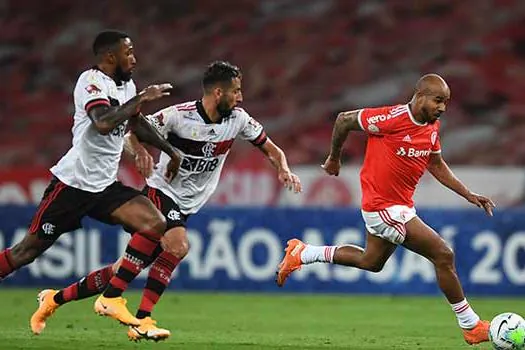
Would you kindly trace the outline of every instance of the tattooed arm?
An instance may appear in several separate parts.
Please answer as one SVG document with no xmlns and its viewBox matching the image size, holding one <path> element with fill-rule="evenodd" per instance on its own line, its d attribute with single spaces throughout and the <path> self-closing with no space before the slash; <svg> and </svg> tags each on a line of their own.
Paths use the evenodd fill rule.
<svg viewBox="0 0 525 350">
<path fill-rule="evenodd" d="M 322 167 L 329 175 L 338 176 L 341 165 L 341 157 L 342 147 L 350 131 L 355 130 L 362 130 L 359 124 L 358 118 L 359 110 L 349 111 L 339 113 L 335 122 L 332 134 L 331 147 L 329 155 Z"/>
<path fill-rule="evenodd" d="M 139 141 L 150 145 L 162 151 L 172 158 L 179 158 L 178 154 L 168 141 L 160 134 L 158 130 L 149 123 L 141 113 L 135 118 L 130 119 L 130 127 L 133 134 L 137 137 Z"/>
<path fill-rule="evenodd" d="M 105 135 L 109 134 L 113 129 L 123 122 L 135 116 L 138 112 L 142 104 L 146 102 L 155 100 L 170 94 L 167 90 L 172 89 L 171 84 L 161 84 L 159 85 L 153 85 L 148 87 L 124 104 L 120 106 L 113 107 L 106 104 L 101 104 L 89 109 L 88 114 L 93 123 L 100 134 Z"/>
</svg>

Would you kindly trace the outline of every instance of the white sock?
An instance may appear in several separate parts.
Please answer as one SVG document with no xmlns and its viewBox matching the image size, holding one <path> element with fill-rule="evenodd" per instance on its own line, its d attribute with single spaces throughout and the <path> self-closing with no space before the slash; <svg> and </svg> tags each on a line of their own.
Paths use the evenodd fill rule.
<svg viewBox="0 0 525 350">
<path fill-rule="evenodd" d="M 480 318 L 469 305 L 468 301 L 465 299 L 460 302 L 455 304 L 451 304 L 451 306 L 456 315 L 460 327 L 464 329 L 471 329 L 475 327 L 478 322 L 479 322 Z"/>
<path fill-rule="evenodd" d="M 332 263 L 334 254 L 337 247 L 335 246 L 315 246 L 307 244 L 305 248 L 301 253 L 301 262 L 304 264 L 308 264 L 316 262 L 323 262 Z"/>
</svg>

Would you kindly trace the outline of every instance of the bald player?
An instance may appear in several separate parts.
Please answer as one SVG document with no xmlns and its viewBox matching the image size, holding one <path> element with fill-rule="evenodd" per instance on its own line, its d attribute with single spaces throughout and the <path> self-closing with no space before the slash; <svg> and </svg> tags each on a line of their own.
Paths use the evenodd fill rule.
<svg viewBox="0 0 525 350">
<path fill-rule="evenodd" d="M 435 74 L 429 74 L 420 78 L 416 85 L 415 92 L 410 103 L 378 108 L 367 108 L 339 113 L 334 126 L 330 153 L 322 166 L 328 175 L 338 176 L 341 165 L 341 149 L 350 131 L 364 131 L 369 135 L 364 163 L 361 171 L 362 203 L 362 214 L 367 231 L 366 249 L 353 245 L 337 246 L 313 246 L 296 239 L 288 241 L 285 257 L 279 266 L 276 283 L 281 287 L 289 275 L 303 265 L 320 262 L 349 266 L 378 273 L 399 244 L 428 259 L 434 265 L 439 286 L 449 302 L 457 318 L 466 342 L 472 344 L 488 341 L 489 322 L 481 320 L 466 300 L 454 264 L 454 253 L 444 240 L 417 216 L 412 198 L 417 184 L 426 169 L 441 183 L 483 210 L 491 217 L 494 203 L 488 198 L 472 192 L 454 175 L 441 155 L 439 132 L 440 120 L 450 98 L 450 90 L 443 78 Z"/>
</svg>

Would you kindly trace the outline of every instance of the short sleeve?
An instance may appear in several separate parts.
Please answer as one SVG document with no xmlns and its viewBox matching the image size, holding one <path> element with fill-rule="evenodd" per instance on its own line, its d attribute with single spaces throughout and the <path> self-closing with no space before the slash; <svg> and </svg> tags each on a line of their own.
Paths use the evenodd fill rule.
<svg viewBox="0 0 525 350">
<path fill-rule="evenodd" d="M 76 89 L 77 93 L 76 98 L 78 98 L 78 105 L 83 107 L 88 114 L 91 108 L 100 105 L 110 105 L 109 98 L 106 89 L 106 85 L 103 81 L 103 77 L 95 71 L 88 71 L 81 75 L 78 80 Z"/>
<path fill-rule="evenodd" d="M 167 137 L 168 133 L 174 131 L 177 127 L 179 119 L 179 113 L 175 106 L 171 106 L 154 113 L 155 114 L 145 116 L 146 120 L 153 126 L 165 137 Z"/>
<path fill-rule="evenodd" d="M 361 128 L 367 133 L 375 135 L 385 135 L 394 132 L 397 124 L 396 122 L 400 118 L 395 118 L 405 112 L 401 109 L 397 110 L 390 107 L 381 107 L 379 108 L 365 108 L 358 111 L 358 121 Z M 398 107 L 402 108 L 403 106 Z"/>
<path fill-rule="evenodd" d="M 262 125 L 258 121 L 251 117 L 248 113 L 241 109 L 242 126 L 239 133 L 240 138 L 249 141 L 256 146 L 260 146 L 264 144 L 267 140 L 267 136 Z"/>
<path fill-rule="evenodd" d="M 431 152 L 434 153 L 441 153 L 441 147 L 439 131 L 439 122 L 438 120 L 436 128 L 431 134 Z"/>
</svg>

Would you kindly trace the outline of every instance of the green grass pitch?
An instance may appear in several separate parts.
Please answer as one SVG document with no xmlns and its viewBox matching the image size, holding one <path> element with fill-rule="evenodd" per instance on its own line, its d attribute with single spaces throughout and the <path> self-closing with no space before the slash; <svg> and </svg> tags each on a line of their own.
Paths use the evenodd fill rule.
<svg viewBox="0 0 525 350">
<path fill-rule="evenodd" d="M 164 295 L 154 314 L 160 326 L 170 329 L 173 335 L 166 341 L 157 343 L 151 342 L 132 343 L 127 340 L 125 327 L 110 319 L 99 317 L 92 310 L 94 298 L 64 305 L 49 321 L 46 330 L 39 336 L 32 336 L 28 326 L 29 319 L 36 306 L 37 290 L 25 289 L 12 289 L 3 287 L 0 291 L 2 303 L 0 314 L 0 349 L 47 349 L 66 350 L 79 349 L 211 349 L 224 350 L 247 349 L 416 349 L 467 349 L 472 348 L 464 343 L 453 314 L 443 297 L 407 297 L 332 295 L 239 294 L 190 293 L 169 292 Z M 483 317 L 488 319 L 501 312 L 507 311 L 522 312 L 525 308 L 525 299 L 491 298 L 471 298 L 470 302 Z M 128 292 L 128 304 L 133 311 L 138 304 L 139 296 L 138 292 Z M 474 349 L 490 349 L 490 345 L 484 344 Z"/>
</svg>

